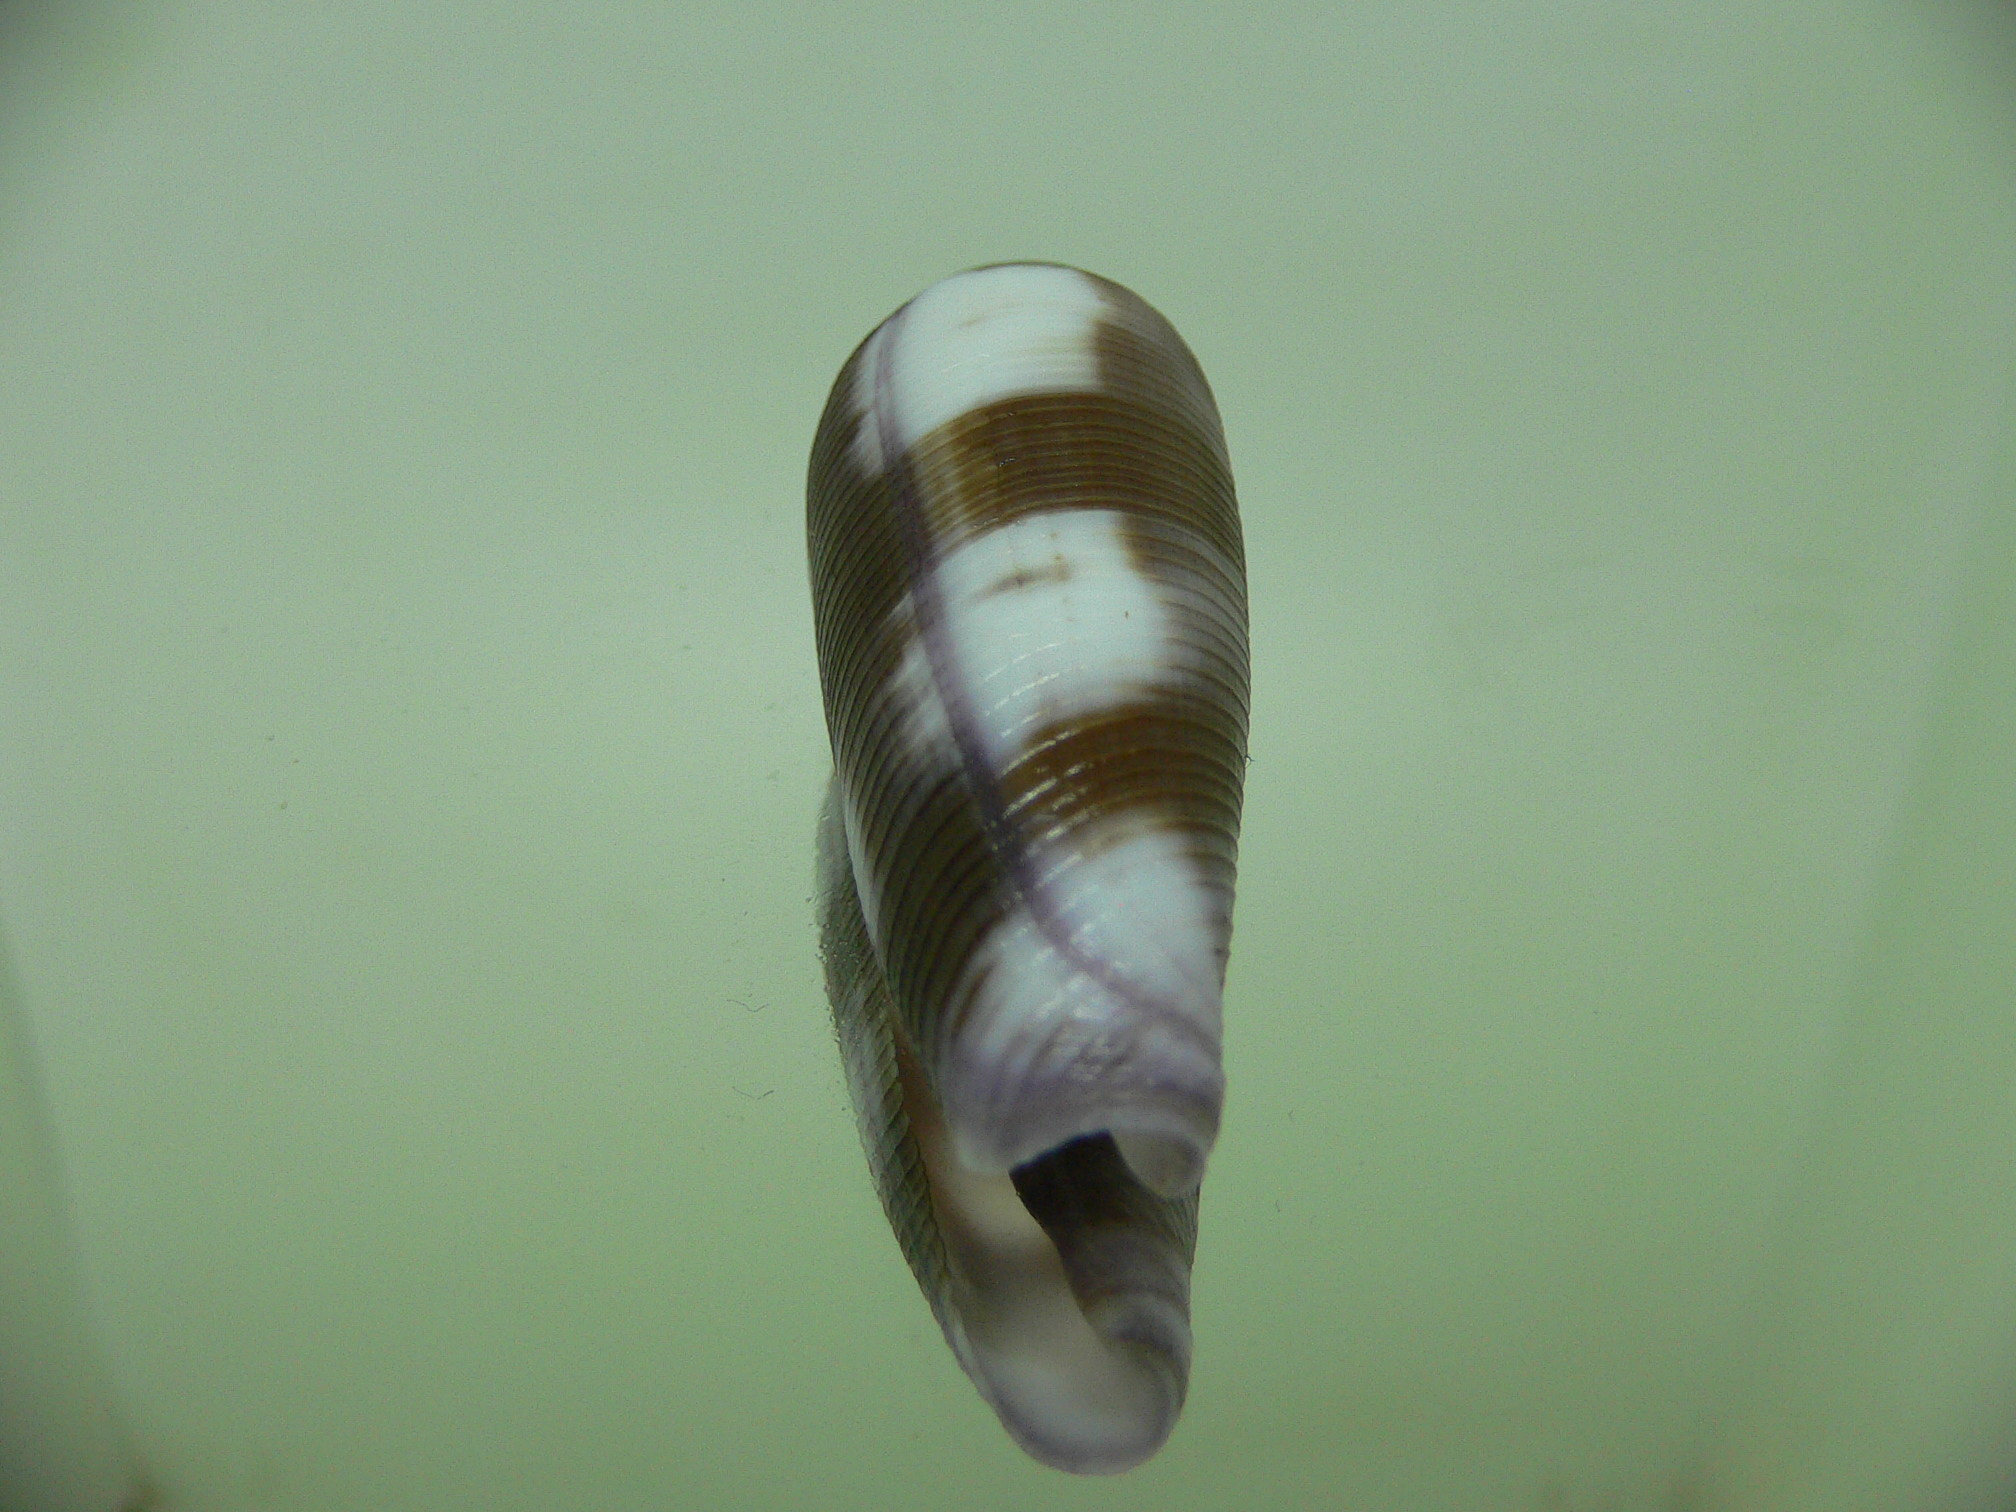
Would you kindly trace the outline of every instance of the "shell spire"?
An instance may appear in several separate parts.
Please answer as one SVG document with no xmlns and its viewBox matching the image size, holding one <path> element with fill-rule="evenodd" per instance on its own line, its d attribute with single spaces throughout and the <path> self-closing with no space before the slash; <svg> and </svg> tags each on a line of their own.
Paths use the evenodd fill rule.
<svg viewBox="0 0 2016 1512">
<path fill-rule="evenodd" d="M 1067 267 L 1011 263 L 953 276 L 922 293 L 877 327 L 843 367 L 817 432 L 807 489 L 810 565 L 822 687 L 836 770 L 821 833 L 822 951 L 851 1090 L 885 1209 L 960 1361 L 1021 1445 L 1042 1461 L 1080 1472 L 1127 1469 L 1159 1448 L 1180 1412 L 1189 1364 L 1188 1288 L 1200 1184 L 1222 1110 L 1221 1023 L 1247 725 L 1247 623 L 1242 540 L 1222 431 L 1202 370 L 1166 320 L 1120 286 Z"/>
</svg>

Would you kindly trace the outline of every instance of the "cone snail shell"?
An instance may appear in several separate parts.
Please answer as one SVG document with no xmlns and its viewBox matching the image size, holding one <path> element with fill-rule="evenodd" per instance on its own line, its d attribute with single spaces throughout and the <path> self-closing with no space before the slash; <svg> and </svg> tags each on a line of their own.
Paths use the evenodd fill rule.
<svg viewBox="0 0 2016 1512">
<path fill-rule="evenodd" d="M 1122 1471 L 1154 1454 L 1174 1426 L 1188 1385 L 1190 1279 L 1201 1181 L 1222 1110 L 1221 1001 L 1230 934 L 1248 709 L 1247 611 L 1241 531 L 1221 425 L 1202 370 L 1166 320 L 1123 287 L 1065 266 L 1013 263 L 962 273 L 932 286 L 883 322 L 844 364 L 818 426 L 808 481 L 809 558 L 821 683 L 835 769 L 819 831 L 821 944 L 835 1023 L 865 1149 L 888 1218 L 956 1357 L 1017 1442 L 1041 1462 L 1076 1472 Z"/>
</svg>

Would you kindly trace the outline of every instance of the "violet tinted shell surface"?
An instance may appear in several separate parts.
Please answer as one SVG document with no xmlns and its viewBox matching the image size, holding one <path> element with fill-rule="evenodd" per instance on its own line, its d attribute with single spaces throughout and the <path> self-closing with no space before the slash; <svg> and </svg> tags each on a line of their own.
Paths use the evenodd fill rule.
<svg viewBox="0 0 2016 1512">
<path fill-rule="evenodd" d="M 1118 285 L 1065 266 L 1008 263 L 946 278 L 884 320 L 842 367 L 816 434 L 808 484 L 808 537 L 818 659 L 835 771 L 819 833 L 821 941 L 838 1036 L 869 1162 L 891 1224 L 957 1358 L 1019 1444 L 1043 1462 L 1085 1473 L 1124 1470 L 1156 1451 L 1179 1416 L 1190 1368 L 1189 1285 L 1201 1182 L 1222 1109 L 1221 1004 L 1230 933 L 1249 699 L 1244 553 L 1226 449 L 1209 385 L 1185 344 L 1151 307 Z"/>
</svg>

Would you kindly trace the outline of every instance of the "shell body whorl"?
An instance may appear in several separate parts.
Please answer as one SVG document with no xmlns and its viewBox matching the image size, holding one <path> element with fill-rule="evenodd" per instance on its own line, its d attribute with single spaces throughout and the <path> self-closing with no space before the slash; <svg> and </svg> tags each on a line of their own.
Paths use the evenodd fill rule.
<svg viewBox="0 0 2016 1512">
<path fill-rule="evenodd" d="M 808 485 L 808 542 L 821 681 L 836 771 L 821 834 L 822 952 L 850 1086 L 884 1207 L 958 1358 L 1020 1444 L 1043 1461 L 1081 1472 L 1125 1469 L 1159 1448 L 1180 1411 L 1189 1363 L 1188 1286 L 1200 1182 L 1222 1108 L 1221 999 L 1229 943 L 1247 716 L 1247 634 L 1243 549 L 1226 448 L 1209 388 L 1188 349 L 1157 313 L 1121 287 L 1066 267 L 1012 263 L 954 276 L 928 289 L 876 328 L 842 368 L 816 435 Z"/>
</svg>

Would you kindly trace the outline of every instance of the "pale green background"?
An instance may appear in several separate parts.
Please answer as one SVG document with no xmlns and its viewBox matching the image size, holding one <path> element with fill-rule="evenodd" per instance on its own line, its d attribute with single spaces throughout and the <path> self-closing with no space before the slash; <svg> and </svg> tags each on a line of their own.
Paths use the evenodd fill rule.
<svg viewBox="0 0 2016 1512">
<path fill-rule="evenodd" d="M 1989 5 L 1603 3 L 1246 7 L 412 4 L 78 4 L 0 11 L 0 908 L 16 1026 L 32 1045 L 105 1383 L 170 1512 L 711 1508 L 1308 1508 L 1667 1512 L 1696 1505 L 1873 1507 L 2010 1450 L 2016 1342 L 2012 577 L 2016 577 L 2016 51 Z M 852 345 L 901 299 L 953 269 L 1022 256 L 1076 262 L 1136 288 L 1184 332 L 1217 389 L 1245 510 L 1254 615 L 1254 750 L 1227 1018 L 1231 1104 L 1205 1196 L 1191 1402 L 1168 1450 L 1120 1481 L 1073 1482 L 1022 1459 L 955 1368 L 876 1210 L 824 1016 L 809 909 L 812 821 L 827 765 L 803 576 L 802 469 L 824 390 Z"/>
</svg>

